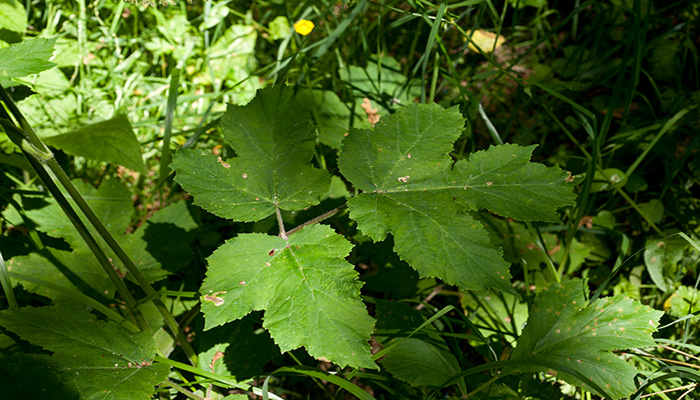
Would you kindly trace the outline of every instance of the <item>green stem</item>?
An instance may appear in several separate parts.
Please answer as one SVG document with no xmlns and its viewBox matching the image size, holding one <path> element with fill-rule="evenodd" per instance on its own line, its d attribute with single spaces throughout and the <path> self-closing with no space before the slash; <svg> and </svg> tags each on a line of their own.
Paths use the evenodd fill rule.
<svg viewBox="0 0 700 400">
<path fill-rule="evenodd" d="M 307 226 L 312 225 L 330 217 L 346 207 L 348 206 L 345 204 L 338 207 L 308 221 L 294 228 L 286 233 L 287 237 L 293 234 Z"/>
<path fill-rule="evenodd" d="M 15 309 L 19 308 L 18 304 L 14 295 L 13 287 L 12 286 L 9 275 L 9 272 L 5 265 L 4 259 L 0 251 L 0 283 L 4 291 L 10 309 Z"/>
<path fill-rule="evenodd" d="M 153 296 L 153 301 L 172 333 L 177 338 L 191 362 L 195 365 L 196 358 L 196 354 L 180 330 L 178 324 L 161 299 L 157 296 L 155 291 L 146 278 L 94 213 L 53 157 L 47 163 L 47 165 L 72 197 L 80 209 L 120 260 L 132 275 L 147 296 Z"/>
<path fill-rule="evenodd" d="M 132 275 L 147 296 L 153 296 L 156 292 L 145 277 L 98 218 L 84 199 L 73 185 L 68 177 L 53 157 L 41 157 L 37 158 L 26 151 L 23 151 L 29 162 L 76 227 L 83 238 L 96 256 L 111 279 L 118 276 L 102 251 L 92 237 L 89 232 L 44 168 L 45 164 L 61 183 L 83 213 L 112 250 Z M 52 154 L 48 148 L 35 133 L 5 89 L 0 84 L 0 98 L 22 127 L 22 139 L 27 141 L 38 151 L 47 154 Z M 196 354 L 193 349 L 180 330 L 177 322 L 159 297 L 154 296 L 153 301 L 174 336 L 179 340 L 182 347 L 192 364 L 196 366 Z M 135 301 L 121 279 L 117 279 L 114 283 L 130 307 L 136 305 Z M 139 325 L 143 324 L 142 329 L 148 329 L 146 322 L 139 321 Z M 5 117 L 4 109 L 0 109 L 0 118 Z M 21 145 L 23 141 L 15 144 Z"/>
</svg>

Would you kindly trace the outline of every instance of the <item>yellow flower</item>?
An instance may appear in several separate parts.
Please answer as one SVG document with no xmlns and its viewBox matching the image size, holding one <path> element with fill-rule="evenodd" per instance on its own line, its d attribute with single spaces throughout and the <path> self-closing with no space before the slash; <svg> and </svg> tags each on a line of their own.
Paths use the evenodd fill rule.
<svg viewBox="0 0 700 400">
<path fill-rule="evenodd" d="M 294 24 L 294 30 L 298 33 L 305 36 L 309 34 L 313 30 L 315 25 L 312 21 L 301 19 Z"/>
</svg>

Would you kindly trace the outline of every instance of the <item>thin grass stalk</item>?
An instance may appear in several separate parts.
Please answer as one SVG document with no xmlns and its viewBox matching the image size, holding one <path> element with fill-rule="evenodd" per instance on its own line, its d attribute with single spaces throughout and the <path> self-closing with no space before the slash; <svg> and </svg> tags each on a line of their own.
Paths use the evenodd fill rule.
<svg viewBox="0 0 700 400">
<path fill-rule="evenodd" d="M 0 283 L 3 289 L 6 298 L 8 303 L 9 309 L 18 309 L 19 307 L 16 299 L 14 295 L 14 291 L 10 280 L 9 271 L 6 266 L 1 251 L 0 254 Z"/>
<path fill-rule="evenodd" d="M 83 213 L 112 250 L 136 280 L 138 284 L 147 295 L 153 295 L 155 291 L 146 278 L 94 213 L 90 207 L 74 186 L 41 139 L 38 137 L 2 86 L 0 84 L 0 98 L 10 110 L 15 118 L 23 126 L 23 139 L 34 147 L 35 151 L 50 155 L 47 160 L 42 160 L 61 183 Z M 25 156 L 64 211 L 98 259 L 110 278 L 114 280 L 114 276 L 118 277 L 108 260 L 89 232 L 44 168 L 38 160 L 42 155 L 30 154 L 23 149 Z M 180 330 L 177 322 L 159 297 L 155 297 L 153 301 L 172 333 L 180 342 L 190 361 L 194 364 L 196 360 L 196 354 Z M 122 286 L 120 292 L 129 306 L 133 306 L 137 304 L 120 278 L 114 282 L 118 289 Z M 144 320 L 138 324 L 144 324 L 142 328 L 148 330 L 148 325 Z M 22 147 L 23 142 L 17 144 Z"/>
<path fill-rule="evenodd" d="M 170 164 L 171 156 L 170 148 L 173 122 L 174 115 L 177 104 L 179 79 L 180 71 L 176 67 L 171 73 L 168 98 L 165 113 L 164 134 L 160 160 L 159 177 L 157 186 L 162 192 L 162 187 L 169 174 L 170 170 L 168 166 Z"/>
</svg>

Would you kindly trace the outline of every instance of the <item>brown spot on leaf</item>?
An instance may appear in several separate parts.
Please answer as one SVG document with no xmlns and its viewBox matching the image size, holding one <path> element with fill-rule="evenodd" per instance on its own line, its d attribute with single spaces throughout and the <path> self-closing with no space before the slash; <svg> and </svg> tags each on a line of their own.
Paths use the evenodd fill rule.
<svg viewBox="0 0 700 400">
<path fill-rule="evenodd" d="M 219 306 L 223 304 L 224 302 L 225 301 L 221 298 L 217 296 L 220 294 L 224 294 L 227 292 L 225 291 L 219 291 L 209 295 L 205 295 L 203 300 L 213 302 L 215 306 Z"/>
</svg>

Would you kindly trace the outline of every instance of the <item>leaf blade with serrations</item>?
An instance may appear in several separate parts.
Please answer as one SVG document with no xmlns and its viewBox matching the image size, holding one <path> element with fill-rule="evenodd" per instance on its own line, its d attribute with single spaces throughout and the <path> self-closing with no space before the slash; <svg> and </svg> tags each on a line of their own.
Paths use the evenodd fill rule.
<svg viewBox="0 0 700 400">
<path fill-rule="evenodd" d="M 554 372 L 556 376 L 570 383 L 592 388 L 587 381 L 571 375 L 568 371 L 575 371 L 593 384 L 602 388 L 616 400 L 630 395 L 635 390 L 634 377 L 638 372 L 634 366 L 625 362 L 611 351 L 656 345 L 650 333 L 657 329 L 662 312 L 654 310 L 622 295 L 599 299 L 589 304 L 585 294 L 587 287 L 584 281 L 575 280 L 552 284 L 541 291 L 535 299 L 526 325 L 511 358 L 522 362 L 518 368 L 524 371 Z M 551 364 L 551 368 L 542 367 Z"/>
<path fill-rule="evenodd" d="M 357 222 L 360 230 L 376 241 L 383 240 L 389 232 L 395 237 L 395 251 L 423 276 L 436 277 L 466 289 L 512 291 L 507 263 L 503 260 L 501 250 L 489 242 L 488 234 L 482 225 L 467 213 L 485 208 L 503 216 L 529 220 L 557 221 L 556 208 L 575 204 L 571 186 L 566 184 L 567 174 L 559 169 L 529 162 L 534 147 L 525 148 L 515 145 L 505 145 L 474 153 L 469 159 L 454 163 L 448 153 L 452 150 L 452 144 L 462 133 L 464 120 L 456 108 L 445 110 L 435 104 L 426 105 L 412 104 L 379 121 L 374 130 L 355 130 L 345 139 L 338 162 L 341 173 L 357 188 L 365 191 L 348 201 L 350 217 Z"/>
<path fill-rule="evenodd" d="M 262 234 L 243 234 L 225 243 L 208 258 L 209 268 L 201 289 L 202 296 L 202 310 L 205 315 L 206 329 L 240 318 L 254 310 L 265 310 L 264 325 L 283 352 L 305 346 L 309 354 L 317 358 L 324 358 L 344 366 L 377 368 L 372 360 L 367 342 L 373 329 L 373 322 L 359 296 L 361 285 L 353 268 L 344 258 L 350 251 L 353 245 L 324 225 L 314 225 L 303 229 L 286 239 Z"/>
<path fill-rule="evenodd" d="M 194 150 L 179 150 L 171 166 L 177 173 L 175 180 L 195 198 L 195 204 L 221 217 L 241 221 L 257 221 L 273 213 L 275 209 L 298 210 L 318 203 L 320 198 L 327 193 L 330 185 L 330 176 L 327 171 L 315 168 L 310 163 L 316 138 L 316 134 L 308 113 L 295 102 L 292 91 L 284 87 L 260 89 L 253 101 L 243 107 L 230 105 L 222 120 L 226 140 L 236 152 L 238 156 L 226 160 Z"/>
<path fill-rule="evenodd" d="M 139 143 L 126 116 L 120 114 L 110 119 L 85 126 L 67 133 L 46 138 L 45 143 L 60 149 L 69 154 L 84 157 L 89 159 L 111 163 L 115 163 L 142 173 L 146 172 L 142 157 Z"/>
<path fill-rule="evenodd" d="M 71 307 L 53 306 L 36 308 L 29 307 L 13 310 L 6 310 L 0 313 L 0 324 L 9 330 L 19 334 L 22 338 L 53 352 L 51 360 L 61 367 L 64 378 L 72 382 L 81 394 L 82 399 L 103 399 L 150 398 L 156 386 L 166 378 L 170 368 L 165 364 L 153 364 L 156 349 L 154 339 L 146 332 L 132 333 L 113 322 L 99 321 L 87 312 Z"/>
<path fill-rule="evenodd" d="M 53 56 L 54 45 L 57 38 L 40 38 L 27 39 L 19 43 L 0 49 L 0 84 L 6 85 L 13 79 L 44 71 L 49 69 L 56 65 L 48 60 Z"/>
</svg>

